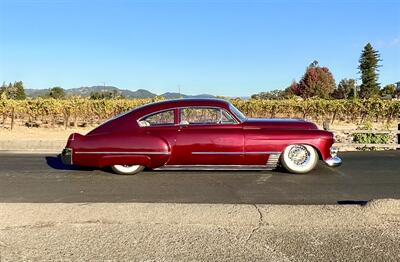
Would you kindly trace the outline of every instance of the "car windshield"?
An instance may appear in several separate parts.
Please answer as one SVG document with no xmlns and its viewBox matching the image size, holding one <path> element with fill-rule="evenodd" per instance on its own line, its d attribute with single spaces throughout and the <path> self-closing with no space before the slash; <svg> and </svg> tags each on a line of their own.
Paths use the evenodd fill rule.
<svg viewBox="0 0 400 262">
<path fill-rule="evenodd" d="M 241 122 L 243 122 L 248 118 L 245 115 L 232 104 L 230 102 L 229 107 L 230 109 Z"/>
</svg>

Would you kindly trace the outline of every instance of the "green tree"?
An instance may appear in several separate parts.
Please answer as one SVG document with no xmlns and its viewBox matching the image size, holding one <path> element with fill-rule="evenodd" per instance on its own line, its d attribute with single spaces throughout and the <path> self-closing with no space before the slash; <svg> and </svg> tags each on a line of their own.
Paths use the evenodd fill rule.
<svg viewBox="0 0 400 262">
<path fill-rule="evenodd" d="M 121 99 L 125 97 L 121 95 L 120 95 L 117 90 L 112 90 L 114 91 L 108 91 L 96 92 L 92 92 L 90 95 L 90 99 L 96 100 L 99 99 Z"/>
<path fill-rule="evenodd" d="M 386 96 L 391 95 L 389 96 L 394 97 L 396 94 L 396 85 L 394 84 L 390 84 L 388 85 L 387 85 L 381 89 L 379 93 L 381 97 L 382 96 Z"/>
<path fill-rule="evenodd" d="M 9 83 L 8 86 L 4 83 L 2 85 L 0 89 L 0 92 L 1 98 L 12 99 L 21 100 L 26 99 L 26 97 L 22 81 L 19 81 L 15 82 L 13 83 L 15 84 Z"/>
<path fill-rule="evenodd" d="M 4 82 L 1 88 L 1 97 L 5 99 L 16 99 L 16 90 L 11 82 L 7 86 Z"/>
<path fill-rule="evenodd" d="M 58 86 L 54 87 L 49 90 L 48 96 L 52 98 L 58 99 L 62 99 L 66 97 L 66 94 L 64 89 Z"/>
<path fill-rule="evenodd" d="M 23 83 L 22 81 L 18 81 L 13 83 L 15 84 L 13 85 L 15 89 L 15 99 L 20 100 L 26 99 L 26 96 L 24 88 Z"/>
<path fill-rule="evenodd" d="M 114 97 L 114 96 L 113 92 L 92 92 L 90 95 L 90 99 L 96 100 L 101 99 L 113 99 Z"/>
<path fill-rule="evenodd" d="M 0 88 L 0 98 L 4 99 L 7 98 L 6 94 L 7 86 L 5 82 L 3 82 L 2 86 Z"/>
<path fill-rule="evenodd" d="M 378 82 L 378 69 L 381 65 L 377 64 L 381 61 L 379 52 L 375 50 L 369 42 L 364 48 L 361 54 L 359 61 L 359 65 L 358 69 L 361 76 L 362 83 L 360 87 L 360 98 L 368 98 L 376 96 L 379 94 L 380 85 Z"/>
<path fill-rule="evenodd" d="M 334 91 L 336 87 L 335 81 L 331 72 L 327 67 L 320 67 L 317 61 L 313 61 L 307 68 L 304 75 L 296 87 L 297 91 L 294 93 L 296 93 L 304 98 L 315 97 L 325 98 L 323 99 L 329 98 Z"/>
<path fill-rule="evenodd" d="M 336 88 L 332 95 L 332 96 L 337 99 L 347 99 L 353 97 L 354 97 L 354 92 L 356 88 L 356 83 L 355 79 L 342 79 L 339 83 L 337 89 Z"/>
</svg>

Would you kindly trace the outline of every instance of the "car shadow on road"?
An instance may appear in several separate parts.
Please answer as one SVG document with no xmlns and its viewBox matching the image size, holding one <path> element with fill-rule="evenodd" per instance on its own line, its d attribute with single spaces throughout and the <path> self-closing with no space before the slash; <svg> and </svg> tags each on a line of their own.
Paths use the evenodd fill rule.
<svg viewBox="0 0 400 262">
<path fill-rule="evenodd" d="M 343 205 L 358 205 L 363 206 L 367 205 L 369 201 L 367 200 L 340 200 L 336 202 L 338 203 L 336 204 Z"/>
<path fill-rule="evenodd" d="M 58 156 L 47 156 L 45 157 L 47 165 L 52 168 L 54 169 L 61 170 L 73 170 L 88 171 L 92 171 L 96 169 L 94 168 L 77 166 L 75 165 L 66 165 L 62 163 L 60 155 L 56 155 Z"/>
</svg>

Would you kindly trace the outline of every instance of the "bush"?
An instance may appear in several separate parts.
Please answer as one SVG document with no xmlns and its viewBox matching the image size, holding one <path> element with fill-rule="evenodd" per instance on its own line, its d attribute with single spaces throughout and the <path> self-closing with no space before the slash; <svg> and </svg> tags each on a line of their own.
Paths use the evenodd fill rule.
<svg viewBox="0 0 400 262">
<path fill-rule="evenodd" d="M 353 142 L 361 144 L 388 144 L 390 139 L 390 135 L 389 134 L 369 133 L 354 133 L 353 136 Z"/>
</svg>

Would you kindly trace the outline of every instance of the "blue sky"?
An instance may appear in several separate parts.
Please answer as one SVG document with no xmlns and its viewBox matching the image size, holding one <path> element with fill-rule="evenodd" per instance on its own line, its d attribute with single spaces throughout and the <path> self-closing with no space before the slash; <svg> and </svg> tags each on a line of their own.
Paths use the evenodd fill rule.
<svg viewBox="0 0 400 262">
<path fill-rule="evenodd" d="M 338 84 L 340 78 L 357 78 L 357 66 L 361 50 L 368 41 L 381 53 L 380 83 L 384 84 L 393 83 L 400 80 L 400 1 L 250 1 L 198 1 L 194 0 L 156 1 L 132 1 L 114 0 L 104 1 L 52 0 L 0 0 L 0 82 L 23 80 L 27 88 L 47 88 L 60 85 L 65 88 L 106 84 L 133 90 L 143 88 L 158 93 L 180 90 L 188 94 L 208 93 L 216 95 L 245 96 L 264 91 L 287 87 L 293 79 L 298 80 L 304 72 L 306 66 L 315 60 L 330 68 Z"/>
</svg>

